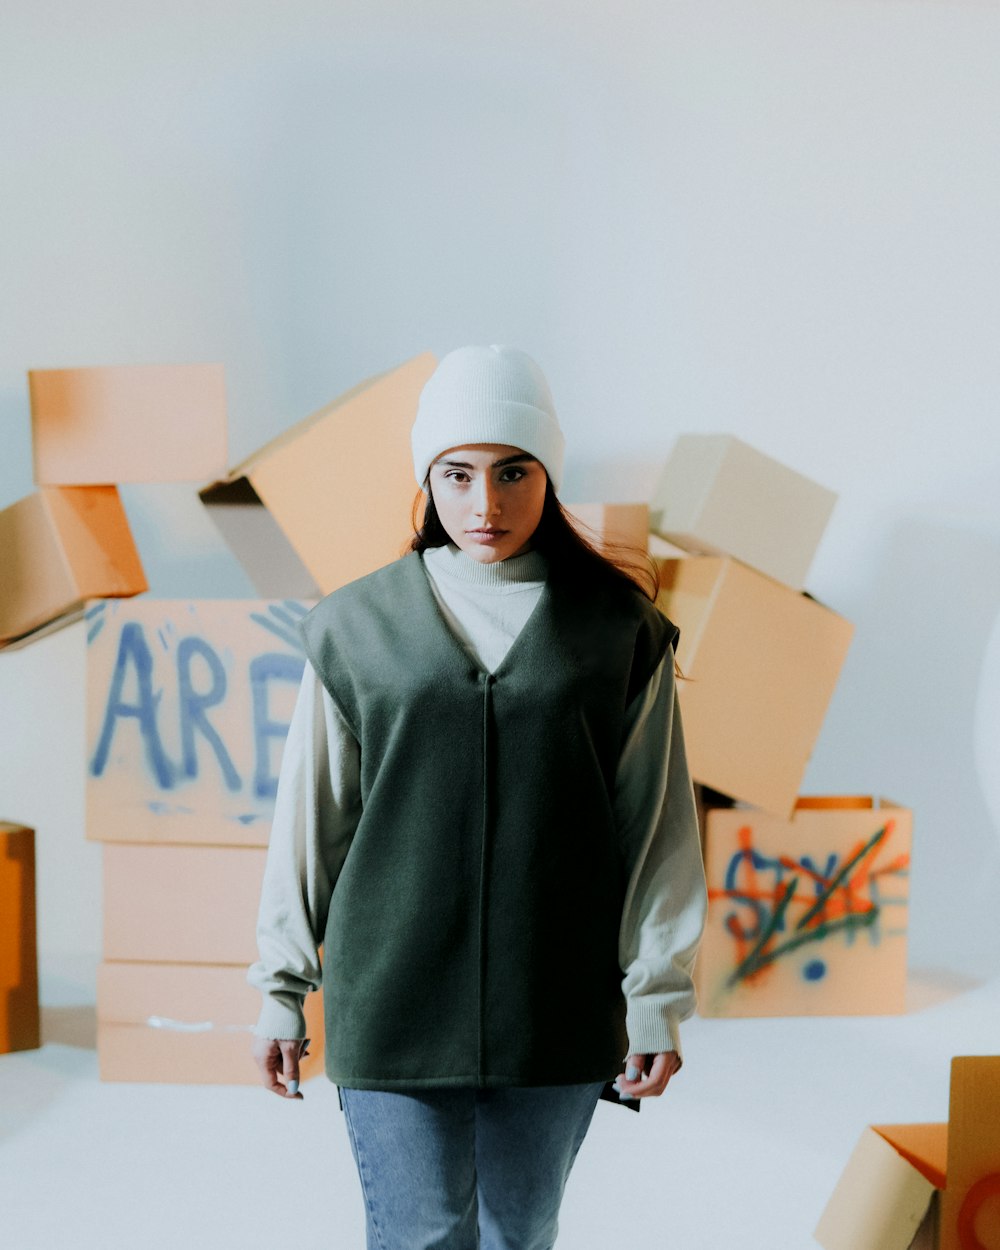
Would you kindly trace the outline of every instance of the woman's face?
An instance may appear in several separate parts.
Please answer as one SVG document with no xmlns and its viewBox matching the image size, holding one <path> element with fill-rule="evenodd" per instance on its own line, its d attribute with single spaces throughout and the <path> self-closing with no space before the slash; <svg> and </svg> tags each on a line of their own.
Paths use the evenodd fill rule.
<svg viewBox="0 0 1000 1250">
<path fill-rule="evenodd" d="M 450 448 L 436 458 L 430 469 L 430 488 L 439 519 L 452 541 L 464 552 L 480 562 L 492 563 L 527 551 L 542 514 L 547 478 L 543 465 L 531 455 L 514 446 L 480 443 Z"/>
</svg>

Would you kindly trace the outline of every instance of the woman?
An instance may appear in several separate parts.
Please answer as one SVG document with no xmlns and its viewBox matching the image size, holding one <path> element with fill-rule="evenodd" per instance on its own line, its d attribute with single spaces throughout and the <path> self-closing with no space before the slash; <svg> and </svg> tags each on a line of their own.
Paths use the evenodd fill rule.
<svg viewBox="0 0 1000 1250">
<path fill-rule="evenodd" d="M 412 439 L 416 478 L 427 493 L 424 520 L 407 556 L 323 598 L 302 622 L 307 662 L 283 757 L 258 925 L 260 958 L 248 978 L 265 996 L 253 1050 L 266 1086 L 283 1097 L 298 1098 L 298 1061 L 304 1050 L 303 995 L 323 984 L 326 1021 L 326 1071 L 339 1090 L 366 1203 L 369 1248 L 539 1250 L 553 1245 L 563 1188 L 600 1096 L 613 1076 L 620 1098 L 658 1097 L 680 1065 L 679 1024 L 695 1007 L 690 971 L 705 918 L 705 881 L 674 685 L 674 628 L 628 575 L 580 541 L 557 502 L 564 444 L 549 388 L 536 362 L 516 348 L 462 347 L 443 358 L 421 393 Z"/>
</svg>

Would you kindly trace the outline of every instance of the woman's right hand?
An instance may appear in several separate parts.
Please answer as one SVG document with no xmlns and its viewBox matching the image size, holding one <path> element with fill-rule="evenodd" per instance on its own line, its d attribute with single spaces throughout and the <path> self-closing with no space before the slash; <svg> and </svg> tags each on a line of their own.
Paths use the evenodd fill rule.
<svg viewBox="0 0 1000 1250">
<path fill-rule="evenodd" d="M 268 1039 L 254 1036 L 252 1052 L 261 1074 L 263 1083 L 267 1088 L 281 1097 L 302 1100 L 304 1096 L 298 1092 L 299 1072 L 299 1061 L 308 1054 L 309 1039 Z"/>
</svg>

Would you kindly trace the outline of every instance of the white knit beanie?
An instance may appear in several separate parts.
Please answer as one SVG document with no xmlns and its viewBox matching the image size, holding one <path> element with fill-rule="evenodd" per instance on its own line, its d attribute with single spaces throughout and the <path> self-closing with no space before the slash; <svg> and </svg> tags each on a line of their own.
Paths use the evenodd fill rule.
<svg viewBox="0 0 1000 1250">
<path fill-rule="evenodd" d="M 467 444 L 494 443 L 515 446 L 535 456 L 545 468 L 555 490 L 560 487 L 564 442 L 548 384 L 538 364 L 521 349 L 501 345 L 461 347 L 444 356 L 422 389 L 411 437 L 415 472 L 418 483 L 423 487 L 430 465 L 446 449 Z"/>
</svg>

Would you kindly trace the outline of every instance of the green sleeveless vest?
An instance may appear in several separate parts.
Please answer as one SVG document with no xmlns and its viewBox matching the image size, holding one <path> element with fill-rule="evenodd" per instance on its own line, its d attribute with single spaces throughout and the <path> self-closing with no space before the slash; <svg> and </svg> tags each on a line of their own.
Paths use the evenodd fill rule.
<svg viewBox="0 0 1000 1250">
<path fill-rule="evenodd" d="M 340 1086 L 373 1089 L 451 1085 L 542 1085 L 611 1080 L 628 1050 L 617 943 L 626 877 L 611 806 L 627 706 L 642 690 L 678 632 L 640 593 L 621 588 L 572 585 L 551 573 L 535 608 L 494 675 L 479 668 L 455 636 L 439 608 L 420 556 L 411 554 L 324 597 L 300 623 L 307 654 L 360 744 L 362 815 L 334 889 L 323 939 L 327 1076 Z"/>
</svg>

